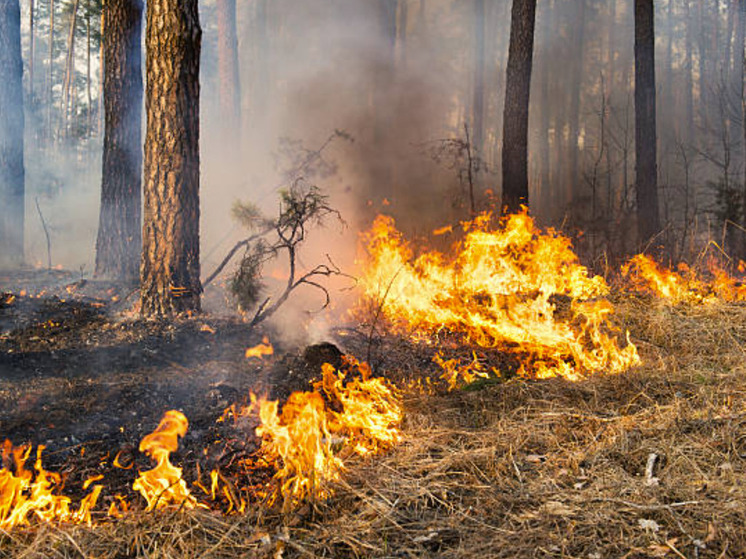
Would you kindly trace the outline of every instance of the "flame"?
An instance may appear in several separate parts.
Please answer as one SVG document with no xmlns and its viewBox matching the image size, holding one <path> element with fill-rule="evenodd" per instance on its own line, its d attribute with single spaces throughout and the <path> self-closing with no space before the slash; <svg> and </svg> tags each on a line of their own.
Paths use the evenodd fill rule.
<svg viewBox="0 0 746 559">
<path fill-rule="evenodd" d="M 245 358 L 253 358 L 251 357 L 261 358 L 265 356 L 273 355 L 274 351 L 273 347 L 270 342 L 268 337 L 265 336 L 260 344 L 246 349 L 245 354 Z"/>
<path fill-rule="evenodd" d="M 32 449 L 29 445 L 13 447 L 10 441 L 6 440 L 2 450 L 3 467 L 0 471 L 0 529 L 6 530 L 18 526 L 29 526 L 31 518 L 49 522 L 53 521 L 91 524 L 91 511 L 95 505 L 102 490 L 103 485 L 95 485 L 92 490 L 81 502 L 77 510 L 70 510 L 71 501 L 69 497 L 57 494 L 63 488 L 62 478 L 59 474 L 45 470 L 42 465 L 42 453 L 45 447 L 41 445 L 37 446 L 36 459 L 34 465 L 35 474 L 25 467 Z M 92 483 L 99 480 L 102 476 L 96 476 L 84 482 L 84 489 L 88 489 Z"/>
<path fill-rule="evenodd" d="M 628 286 L 634 291 L 648 293 L 672 303 L 704 303 L 719 300 L 730 302 L 746 301 L 746 278 L 736 278 L 729 274 L 714 257 L 708 260 L 706 267 L 709 279 L 684 263 L 679 264 L 676 271 L 664 267 L 647 255 L 637 254 L 622 267 L 622 275 L 628 278 Z M 746 264 L 739 262 L 738 271 L 744 273 Z"/>
<path fill-rule="evenodd" d="M 262 461 L 275 467 L 276 488 L 268 494 L 270 504 L 281 496 L 286 509 L 308 499 L 326 498 L 331 494 L 330 483 L 338 480 L 345 467 L 344 458 L 351 453 L 366 456 L 389 448 L 400 439 L 398 426 L 402 417 L 402 410 L 393 387 L 384 378 L 372 378 L 369 366 L 348 357 L 343 370 L 338 371 L 328 363 L 322 366 L 322 380 L 315 384 L 312 391 L 294 392 L 280 408 L 279 402 L 271 401 L 251 395 L 251 405 L 240 410 L 230 409 L 226 413 L 243 416 L 257 411 L 261 422 L 255 432 L 263 440 L 259 452 Z"/>
<path fill-rule="evenodd" d="M 171 410 L 166 412 L 155 431 L 142 439 L 139 449 L 157 462 L 156 468 L 141 473 L 132 486 L 134 490 L 139 491 L 148 503 L 147 510 L 160 509 L 174 504 L 191 509 L 197 506 L 196 500 L 190 493 L 185 482 L 181 477 L 182 469 L 172 465 L 169 459 L 170 453 L 178 450 L 178 439 L 186 434 L 188 427 L 188 421 L 182 412 Z"/>
<path fill-rule="evenodd" d="M 569 239 L 552 229 L 541 232 L 525 210 L 502 218 L 498 227 L 493 227 L 491 216 L 486 214 L 462 225 L 465 235 L 451 258 L 432 250 L 413 258 L 413 250 L 397 230 L 391 217 L 379 216 L 363 238 L 367 254 L 360 280 L 365 300 L 377 307 L 395 331 L 408 334 L 413 340 L 431 343 L 437 332 L 447 330 L 478 346 L 496 348 L 515 354 L 520 360 L 519 374 L 540 378 L 555 376 L 577 379 L 595 371 L 620 372 L 640 362 L 636 347 L 627 339 L 623 345 L 618 342 L 617 330 L 610 321 L 614 306 L 605 298 L 610 289 L 601 276 L 593 276 L 578 261 Z"/>
</svg>

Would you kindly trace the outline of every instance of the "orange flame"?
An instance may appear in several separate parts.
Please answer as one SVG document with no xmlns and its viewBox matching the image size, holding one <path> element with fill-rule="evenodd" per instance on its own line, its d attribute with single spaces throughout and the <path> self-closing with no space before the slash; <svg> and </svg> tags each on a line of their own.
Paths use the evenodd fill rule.
<svg viewBox="0 0 746 559">
<path fill-rule="evenodd" d="M 674 304 L 683 302 L 698 303 L 720 300 L 730 302 L 746 300 L 746 278 L 738 279 L 729 274 L 715 259 L 710 259 L 706 266 L 711 279 L 706 279 L 694 269 L 682 263 L 677 266 L 678 272 L 664 267 L 647 255 L 639 254 L 630 259 L 622 268 L 622 274 L 629 279 L 629 286 L 632 290 L 649 293 Z M 738 270 L 743 273 L 745 264 L 741 262 Z"/>
<path fill-rule="evenodd" d="M 329 363 L 322 366 L 323 379 L 314 385 L 314 391 L 292 393 L 280 410 L 279 402 L 257 399 L 252 393 L 250 406 L 241 410 L 229 409 L 226 413 L 246 415 L 257 410 L 261 422 L 255 433 L 263 439 L 258 453 L 264 461 L 276 468 L 277 488 L 268 495 L 271 503 L 281 496 L 285 509 L 304 500 L 325 498 L 331 494 L 330 483 L 338 480 L 345 466 L 343 457 L 351 453 L 366 455 L 385 450 L 399 440 L 400 435 L 398 427 L 402 417 L 402 411 L 393 387 L 384 378 L 372 378 L 369 366 L 347 357 L 344 370 L 338 372 Z"/>
<path fill-rule="evenodd" d="M 102 490 L 103 485 L 95 485 L 92 490 L 81 502 L 77 510 L 70 510 L 71 498 L 57 494 L 62 488 L 62 478 L 59 474 L 43 469 L 41 456 L 44 449 L 42 445 L 38 446 L 34 466 L 35 474 L 25 467 L 31 452 L 29 444 L 14 448 L 6 439 L 2 451 L 3 467 L 0 471 L 0 529 L 8 529 L 22 525 L 29 525 L 31 517 L 48 522 L 54 521 L 91 524 L 91 510 L 95 505 Z M 83 489 L 87 489 L 91 484 L 101 478 L 97 476 L 86 481 Z"/>
<path fill-rule="evenodd" d="M 273 355 L 274 351 L 273 347 L 270 342 L 268 337 L 265 336 L 260 344 L 246 349 L 245 354 L 245 358 L 253 358 L 251 357 L 261 358 L 265 356 Z"/>
<path fill-rule="evenodd" d="M 602 277 L 590 275 L 572 250 L 571 241 L 554 230 L 539 231 L 525 209 L 501 219 L 499 227 L 492 227 L 491 215 L 483 215 L 463 225 L 465 236 L 452 258 L 431 250 L 414 259 L 412 249 L 397 230 L 391 217 L 379 216 L 363 238 L 367 253 L 360 280 L 365 299 L 377 305 L 394 330 L 411 335 L 413 339 L 429 343 L 436 332 L 446 329 L 479 346 L 496 347 L 519 356 L 521 361 L 520 374 L 535 377 L 561 376 L 574 380 L 595 371 L 620 372 L 640 362 L 636 347 L 627 339 L 623 346 L 618 341 L 617 330 L 609 319 L 614 307 L 604 298 L 610 289 Z"/>
<path fill-rule="evenodd" d="M 188 421 L 182 412 L 171 410 L 166 412 L 155 431 L 142 439 L 139 449 L 157 462 L 157 467 L 141 473 L 133 484 L 133 489 L 140 492 L 148 504 L 147 510 L 160 509 L 175 504 L 191 509 L 197 506 L 196 500 L 190 493 L 185 482 L 181 477 L 182 469 L 172 465 L 169 459 L 170 453 L 178 450 L 178 439 L 186 434 L 188 427 Z"/>
</svg>

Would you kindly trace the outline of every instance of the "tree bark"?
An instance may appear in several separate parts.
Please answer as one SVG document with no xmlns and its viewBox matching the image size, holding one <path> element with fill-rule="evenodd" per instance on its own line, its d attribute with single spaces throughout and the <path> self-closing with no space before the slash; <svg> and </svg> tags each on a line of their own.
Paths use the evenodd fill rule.
<svg viewBox="0 0 746 559">
<path fill-rule="evenodd" d="M 141 126 L 143 89 L 141 64 L 142 0 L 108 0 L 104 8 L 107 33 L 104 37 L 105 74 L 104 79 L 104 102 L 105 124 L 100 215 L 96 249 L 96 275 L 126 282 L 135 282 L 139 274 L 141 242 L 141 183 L 142 161 Z"/>
<path fill-rule="evenodd" d="M 228 135 L 225 142 L 226 146 L 233 146 L 234 150 L 239 150 L 241 116 L 238 53 L 238 44 L 236 28 L 236 0 L 217 0 L 218 49 L 219 100 L 221 123 Z"/>
<path fill-rule="evenodd" d="M 638 228 L 638 243 L 643 244 L 651 240 L 660 230 L 659 208 L 657 187 L 656 102 L 654 47 L 655 38 L 654 31 L 654 11 L 653 0 L 635 0 L 634 10 L 635 24 L 635 43 L 634 47 L 635 69 L 636 188 Z"/>
<path fill-rule="evenodd" d="M 147 82 L 146 89 L 147 128 L 144 153 L 144 209 L 143 250 L 141 270 L 141 313 L 146 316 L 168 316 L 184 311 L 198 311 L 200 307 L 199 218 L 199 63 L 201 39 L 197 0 L 148 0 L 147 7 L 146 69 Z"/>
<path fill-rule="evenodd" d="M 0 264 L 16 266 L 23 264 L 24 252 L 24 216 L 25 194 L 24 144 L 24 115 L 23 98 L 21 40 L 20 26 L 21 20 L 19 0 L 0 0 Z"/>
<path fill-rule="evenodd" d="M 474 23 L 475 41 L 474 64 L 474 84 L 472 105 L 472 116 L 473 146 L 479 157 L 484 158 L 484 79 L 485 53 L 485 7 L 484 0 L 474 0 Z"/>
<path fill-rule="evenodd" d="M 511 212 L 518 211 L 521 205 L 529 205 L 528 178 L 528 131 L 530 84 L 532 65 L 536 6 L 536 0 L 513 0 L 511 19 L 510 41 L 506 77 L 506 86 L 503 125 L 502 180 L 502 203 L 505 210 Z"/>
</svg>

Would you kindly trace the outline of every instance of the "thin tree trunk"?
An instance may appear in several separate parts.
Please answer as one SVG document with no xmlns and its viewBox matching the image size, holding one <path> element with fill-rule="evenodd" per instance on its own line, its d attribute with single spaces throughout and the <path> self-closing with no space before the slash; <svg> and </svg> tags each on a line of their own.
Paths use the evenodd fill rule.
<svg viewBox="0 0 746 559">
<path fill-rule="evenodd" d="M 99 137 L 104 134 L 104 119 L 105 121 L 104 96 L 105 66 L 105 57 L 104 48 L 106 31 L 105 20 L 106 0 L 102 0 L 100 23 L 100 29 L 99 62 L 99 77 L 98 112 L 98 123 L 97 128 Z"/>
<path fill-rule="evenodd" d="M 577 0 L 577 14 L 574 22 L 576 26 L 572 33 L 575 39 L 573 47 L 571 67 L 574 75 L 570 81 L 572 86 L 572 92 L 570 96 L 569 127 L 569 135 L 567 159 L 568 163 L 567 196 L 568 201 L 572 203 L 575 194 L 575 190 L 579 185 L 579 158 L 580 108 L 582 92 L 582 80 L 584 67 L 583 60 L 584 52 L 586 0 Z"/>
<path fill-rule="evenodd" d="M 184 311 L 198 311 L 200 307 L 199 213 L 199 62 L 201 39 L 197 0 L 147 0 L 146 79 L 147 127 L 144 154 L 144 209 L 143 250 L 141 270 L 141 312 L 146 316 L 165 316 Z"/>
<path fill-rule="evenodd" d="M 47 85 L 47 136 L 50 141 L 53 139 L 53 79 L 54 55 L 54 40 L 55 18 L 55 0 L 50 0 L 49 15 L 49 63 Z"/>
<path fill-rule="evenodd" d="M 240 127 L 241 121 L 240 90 L 238 56 L 238 44 L 236 28 L 236 0 L 217 0 L 218 51 L 219 101 L 221 122 L 228 136 L 225 140 L 225 146 L 232 146 L 232 151 L 239 152 L 240 148 Z"/>
<path fill-rule="evenodd" d="M 397 29 L 397 39 L 399 50 L 399 63 L 401 67 L 405 67 L 407 63 L 407 41 L 408 15 L 408 0 L 402 0 L 399 4 L 399 13 Z"/>
<path fill-rule="evenodd" d="M 741 208 L 742 212 L 741 225 L 746 227 L 746 0 L 738 0 L 738 43 L 735 47 L 739 53 L 740 67 L 738 70 L 741 87 L 740 95 L 741 99 L 741 116 L 742 148 L 743 158 L 742 162 L 743 168 L 743 181 L 741 198 L 742 202 Z M 746 236 L 742 236 L 741 259 L 746 260 Z"/>
<path fill-rule="evenodd" d="M 485 56 L 485 7 L 484 0 L 474 0 L 474 17 L 475 51 L 474 62 L 475 66 L 474 75 L 472 118 L 472 128 L 473 146 L 477 154 L 483 158 L 484 136 L 484 78 Z"/>
<path fill-rule="evenodd" d="M 29 71 L 29 78 L 28 89 L 29 99 L 33 102 L 34 88 L 34 59 L 35 37 L 35 29 L 34 8 L 35 4 L 34 0 L 30 0 L 29 7 L 29 57 L 28 61 Z"/>
<path fill-rule="evenodd" d="M 92 99 L 91 76 L 91 29 L 90 4 L 86 10 L 86 43 L 87 47 L 86 58 L 86 81 L 87 103 L 87 112 L 86 137 L 92 136 Z"/>
<path fill-rule="evenodd" d="M 21 16 L 19 0 L 0 0 L 0 265 L 8 265 L 17 266 L 23 264 L 24 254 L 25 173 L 24 164 L 24 136 L 23 73 L 21 47 Z"/>
<path fill-rule="evenodd" d="M 63 121 L 61 125 L 64 127 L 64 136 L 69 135 L 70 127 L 70 119 L 73 105 L 71 96 L 72 90 L 72 84 L 74 77 L 74 61 L 75 33 L 79 0 L 74 0 L 71 15 L 70 29 L 68 37 L 68 46 L 65 71 L 65 78 L 63 84 L 63 104 L 62 111 Z"/>
<path fill-rule="evenodd" d="M 690 0 L 684 0 L 686 18 L 685 45 L 685 66 L 684 71 L 685 83 L 684 88 L 685 108 L 686 130 L 686 142 L 694 142 L 694 98 L 693 57 L 692 22 L 690 6 Z"/>
<path fill-rule="evenodd" d="M 513 0 L 512 6 L 510 40 L 506 77 L 506 88 L 503 123 L 502 182 L 502 203 L 505 210 L 510 213 L 519 210 L 521 206 L 529 204 L 528 173 L 528 132 L 530 85 L 532 65 L 536 6 L 536 0 Z"/>
<path fill-rule="evenodd" d="M 143 88 L 141 70 L 141 19 L 143 7 L 142 0 L 109 0 L 104 8 L 107 33 L 104 38 L 104 46 L 106 71 L 104 89 L 105 123 L 100 214 L 96 250 L 96 275 L 130 283 L 138 279 L 141 243 L 141 173 L 142 169 L 141 126 Z"/>
<path fill-rule="evenodd" d="M 698 23 L 698 52 L 699 86 L 699 102 L 700 126 L 704 128 L 708 123 L 708 112 L 709 92 L 707 88 L 707 81 L 709 77 L 709 72 L 707 62 L 707 52 L 705 28 L 703 1 L 701 0 L 697 3 L 698 9 L 697 19 Z"/>
<path fill-rule="evenodd" d="M 654 11 L 653 0 L 635 0 L 634 10 L 635 22 L 635 45 L 634 50 L 635 68 L 636 193 L 638 225 L 638 243 L 643 244 L 651 240 L 660 230 L 659 208 L 657 187 L 656 106 L 654 47 L 655 38 L 654 29 Z"/>
</svg>

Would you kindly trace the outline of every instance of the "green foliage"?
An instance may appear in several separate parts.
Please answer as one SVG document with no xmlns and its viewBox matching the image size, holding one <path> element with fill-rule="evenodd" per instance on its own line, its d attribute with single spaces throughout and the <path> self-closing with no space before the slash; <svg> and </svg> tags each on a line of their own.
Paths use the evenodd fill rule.
<svg viewBox="0 0 746 559">
<path fill-rule="evenodd" d="M 258 240 L 251 242 L 249 238 L 245 242 L 245 250 L 231 284 L 231 291 L 240 309 L 245 312 L 256 308 L 255 322 L 267 317 L 285 301 L 292 290 L 304 283 L 317 287 L 326 293 L 328 302 L 328 292 L 310 279 L 319 276 L 326 276 L 339 273 L 334 267 L 326 265 L 319 266 L 296 279 L 296 268 L 297 248 L 304 241 L 308 225 L 321 225 L 326 218 L 333 214 L 341 221 L 340 213 L 329 205 L 327 196 L 317 187 L 299 179 L 294 182 L 290 188 L 280 191 L 280 212 L 275 220 L 264 218 L 254 204 L 241 202 L 236 203 L 233 208 L 233 216 L 245 227 L 251 230 L 261 229 L 255 236 Z M 286 254 L 290 272 L 284 292 L 278 298 L 275 304 L 267 308 L 270 298 L 266 298 L 260 303 L 265 286 L 261 281 L 263 265 L 282 253 Z"/>
<path fill-rule="evenodd" d="M 247 311 L 255 307 L 259 301 L 260 295 L 265 286 L 261 280 L 261 274 L 263 262 L 262 254 L 263 250 L 262 243 L 260 242 L 245 253 L 233 278 L 230 287 L 240 310 Z"/>
</svg>

